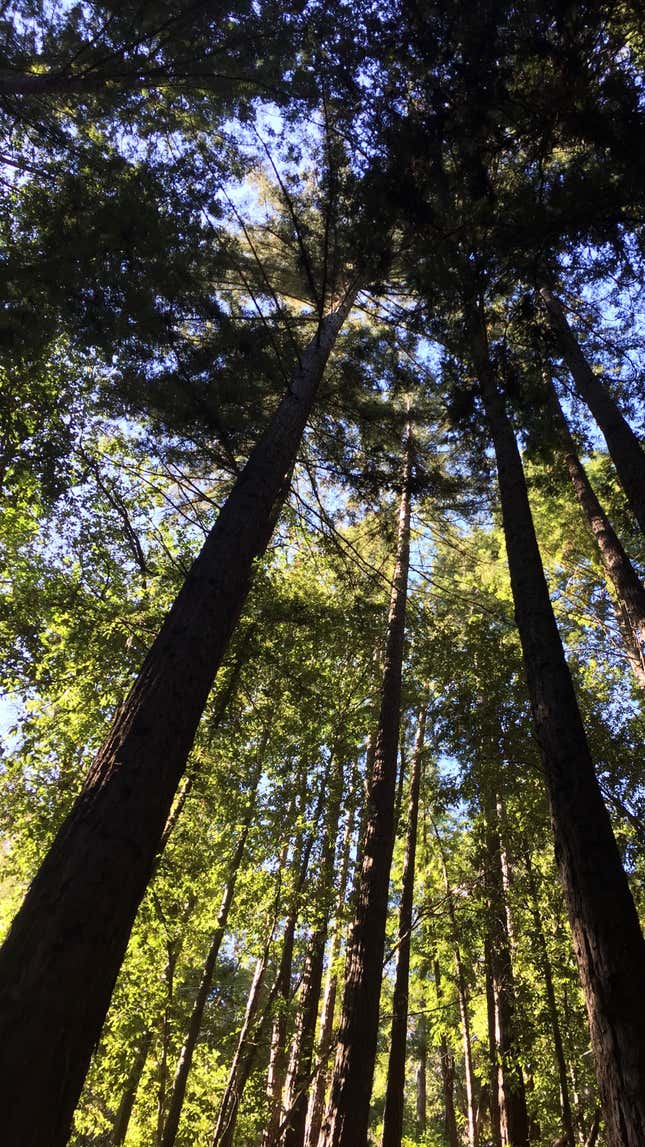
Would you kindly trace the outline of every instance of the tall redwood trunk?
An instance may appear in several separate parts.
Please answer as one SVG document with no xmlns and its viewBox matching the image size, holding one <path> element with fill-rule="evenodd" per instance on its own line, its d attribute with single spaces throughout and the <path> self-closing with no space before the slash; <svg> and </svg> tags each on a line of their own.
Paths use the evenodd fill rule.
<svg viewBox="0 0 645 1147">
<path fill-rule="evenodd" d="M 181 777 L 210 688 L 247 595 L 254 559 L 265 550 L 287 491 L 287 482 L 328 356 L 354 297 L 349 291 L 339 309 L 322 320 L 316 336 L 307 347 L 265 434 L 252 452 L 145 661 L 127 700 L 119 707 L 110 734 L 92 766 L 86 784 L 36 876 L 0 954 L 0 1072 L 7 1098 L 3 1111 L 3 1135 L 15 1147 L 63 1147 L 93 1048 L 97 1042 L 140 900 L 146 888 L 171 804 Z"/>
<path fill-rule="evenodd" d="M 204 964 L 185 1039 L 179 1055 L 161 1141 L 161 1147 L 173 1147 L 177 1133 L 194 1051 L 199 1037 L 208 995 L 234 895 L 236 883 L 255 809 L 256 796 L 260 778 L 263 758 L 270 727 L 268 723 L 262 738 L 259 757 L 259 765 L 256 771 L 241 834 L 228 866 L 228 873 L 209 950 Z"/>
<path fill-rule="evenodd" d="M 628 655 L 635 655 L 641 667 L 641 673 L 645 675 L 645 587 L 637 575 L 592 486 L 580 460 L 553 385 L 549 381 L 550 393 L 550 406 L 563 457 L 571 483 L 590 530 L 596 542 L 606 579 L 613 585 L 628 623 Z"/>
<path fill-rule="evenodd" d="M 408 1014 L 408 991 L 417 835 L 421 773 L 426 717 L 425 707 L 420 712 L 412 765 L 409 796 L 407 829 L 402 888 L 399 916 L 397 962 L 393 1002 L 393 1010 L 382 1139 L 382 1147 L 400 1147 L 403 1129 L 405 1074 Z"/>
<path fill-rule="evenodd" d="M 368 811 L 354 923 L 349 944 L 341 1020 L 329 1102 L 320 1141 L 321 1147 L 366 1147 L 370 1101 L 376 1050 L 390 870 L 393 850 L 395 789 L 400 719 L 400 706 L 410 539 L 410 492 L 412 437 L 408 426 L 403 461 L 396 564 L 391 595 L 379 717 L 374 760 L 367 797 Z"/>
<path fill-rule="evenodd" d="M 475 365 L 495 450 L 510 577 L 529 690 L 550 803 L 557 861 L 562 879 L 577 960 L 589 1018 L 596 1067 L 610 1147 L 637 1147 L 645 1141 L 645 993 L 640 990 L 645 974 L 645 944 L 608 815 L 601 796 L 548 591 L 532 519 L 520 454 L 488 354 L 486 330 L 482 311 L 474 308 L 468 316 Z"/>
<path fill-rule="evenodd" d="M 518 1022 L 516 1012 L 515 985 L 511 953 L 502 859 L 502 850 L 497 821 L 496 802 L 490 798 L 485 800 L 486 840 L 485 880 L 488 904 L 489 955 L 495 1018 L 495 1040 L 501 1136 L 503 1147 L 529 1147 L 529 1127 L 524 1082 L 517 1040 Z"/>
<path fill-rule="evenodd" d="M 542 974 L 553 1037 L 553 1045 L 558 1075 L 563 1134 L 565 1142 L 564 1147 L 574 1147 L 574 1129 L 566 1063 L 550 958 L 543 926 L 538 894 L 529 847 L 525 845 L 525 862 L 539 967 Z"/>
<path fill-rule="evenodd" d="M 590 409 L 604 437 L 617 474 L 636 519 L 645 534 L 645 451 L 605 385 L 590 367 L 575 336 L 568 323 L 562 305 L 547 288 L 542 288 L 540 293 L 546 307 L 559 351 L 574 379 L 578 393 Z"/>
</svg>

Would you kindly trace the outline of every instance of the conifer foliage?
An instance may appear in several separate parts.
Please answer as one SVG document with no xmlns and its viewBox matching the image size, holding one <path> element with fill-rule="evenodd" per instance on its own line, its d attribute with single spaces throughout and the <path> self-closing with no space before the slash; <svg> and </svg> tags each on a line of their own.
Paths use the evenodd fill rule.
<svg viewBox="0 0 645 1147">
<path fill-rule="evenodd" d="M 645 776 L 645 586 L 643 30 L 636 5 L 583 3 L 273 3 L 16 3 L 0 9 L 1 265 L 0 358 L 1 751 L 0 760 L 0 1062 L 3 1143 L 11 1147 L 369 1147 L 641 1147 L 645 1141 Z"/>
</svg>

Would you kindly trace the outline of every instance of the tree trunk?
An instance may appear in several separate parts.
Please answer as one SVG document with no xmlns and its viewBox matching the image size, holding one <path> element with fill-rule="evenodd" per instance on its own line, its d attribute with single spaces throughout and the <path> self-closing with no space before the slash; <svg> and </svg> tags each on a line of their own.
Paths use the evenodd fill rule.
<svg viewBox="0 0 645 1147">
<path fill-rule="evenodd" d="M 396 563 L 390 605 L 377 739 L 368 795 L 368 812 L 355 917 L 346 965 L 346 977 L 338 1043 L 329 1102 L 321 1137 L 321 1147 L 364 1147 L 367 1141 L 370 1101 L 376 1049 L 390 871 L 393 847 L 394 813 L 402 670 L 409 557 L 412 434 L 408 426 L 404 452 Z"/>
<path fill-rule="evenodd" d="M 496 802 L 490 798 L 484 800 L 486 824 L 486 849 L 485 880 L 487 892 L 490 969 L 494 1002 L 496 1059 L 502 1147 L 528 1147 L 529 1131 L 524 1082 L 517 1044 L 517 1025 L 514 975 L 511 955 L 502 860 L 502 850 L 498 827 Z"/>
<path fill-rule="evenodd" d="M 635 653 L 640 667 L 640 680 L 645 680 L 645 589 L 598 499 L 590 483 L 579 457 L 553 386 L 550 382 L 551 408 L 565 464 L 578 501 L 597 545 L 605 576 L 614 588 L 628 623 L 628 656 Z"/>
<path fill-rule="evenodd" d="M 529 690 L 550 803 L 557 861 L 563 883 L 573 938 L 589 1018 L 595 1061 L 610 1147 L 636 1147 L 645 1141 L 645 994 L 636 989 L 645 974 L 645 945 L 606 809 L 601 796 L 549 596 L 534 529 L 520 454 L 489 357 L 483 314 L 469 315 L 473 354 L 495 450 L 510 577 Z"/>
<path fill-rule="evenodd" d="M 604 437 L 618 476 L 634 515 L 645 534 L 645 452 L 605 385 L 591 369 L 567 320 L 561 304 L 548 289 L 542 288 L 540 293 L 546 307 L 559 351 L 574 379 L 578 393 L 590 409 Z"/>
<path fill-rule="evenodd" d="M 205 1008 L 218 956 L 234 895 L 235 887 L 255 809 L 256 798 L 270 727 L 268 723 L 262 738 L 259 756 L 259 765 L 255 773 L 241 835 L 228 866 L 228 873 L 209 950 L 203 968 L 185 1040 L 179 1056 L 160 1147 L 173 1147 L 177 1133 L 194 1051 L 199 1037 Z"/>
<path fill-rule="evenodd" d="M 354 295 L 349 291 L 339 309 L 321 320 L 317 334 L 303 353 L 288 390 L 237 481 L 163 625 L 127 700 L 119 707 L 110 734 L 92 766 L 86 784 L 36 876 L 0 954 L 2 1075 L 8 1099 L 3 1112 L 3 1135 L 17 1147 L 63 1147 L 93 1048 L 97 1042 L 140 900 L 146 888 L 172 801 L 180 780 L 210 688 L 247 595 L 255 558 L 265 550 L 287 491 L 287 482 L 323 370 Z"/>
<path fill-rule="evenodd" d="M 407 831 L 399 919 L 397 964 L 393 1000 L 393 1010 L 382 1139 L 382 1147 L 400 1147 L 403 1129 L 405 1074 L 408 1014 L 408 991 L 416 852 L 420 782 L 426 718 L 425 708 L 421 708 L 419 717 L 410 784 Z"/>
<path fill-rule="evenodd" d="M 324 1106 L 328 1075 L 327 1065 L 332 1044 L 333 1026 L 338 980 L 336 967 L 340 955 L 343 929 L 343 919 L 349 879 L 350 859 L 354 818 L 354 809 L 347 822 L 345 831 L 336 905 L 334 930 L 332 935 L 320 1023 L 317 1053 L 317 1065 L 309 1100 L 305 1132 L 305 1147 L 317 1147 L 324 1113 Z"/>
<path fill-rule="evenodd" d="M 151 1047 L 153 1035 L 152 1031 L 148 1030 L 143 1033 L 129 1072 L 124 1090 L 111 1132 L 110 1147 L 120 1147 L 124 1144 L 138 1089 L 148 1055 Z"/>
<path fill-rule="evenodd" d="M 528 844 L 525 848 L 525 861 L 537 949 L 539 966 L 542 974 L 552 1030 L 554 1049 L 558 1074 L 564 1143 L 563 1147 L 574 1147 L 574 1129 L 569 1090 L 567 1070 L 553 979 L 552 968 L 542 922 L 538 893 Z"/>
</svg>

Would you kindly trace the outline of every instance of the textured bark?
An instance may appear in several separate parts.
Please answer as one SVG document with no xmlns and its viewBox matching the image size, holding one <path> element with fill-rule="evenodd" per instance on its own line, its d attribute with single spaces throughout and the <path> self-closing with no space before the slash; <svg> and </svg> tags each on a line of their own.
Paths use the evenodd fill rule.
<svg viewBox="0 0 645 1147">
<path fill-rule="evenodd" d="M 269 734 L 269 725 L 266 726 L 260 749 L 260 766 L 256 771 L 241 834 L 228 866 L 228 873 L 209 950 L 203 968 L 189 1023 L 188 1030 L 178 1059 L 160 1147 L 173 1147 L 177 1133 L 189 1074 L 195 1049 L 201 1029 L 205 1007 L 212 982 L 214 972 L 234 895 L 236 883 L 255 809 L 257 790 L 261 773 L 261 764 Z"/>
<path fill-rule="evenodd" d="M 566 363 L 573 377 L 578 392 L 591 411 L 604 437 L 617 474 L 633 512 L 643 532 L 645 532 L 645 453 L 637 437 L 627 422 L 607 388 L 590 367 L 568 322 L 561 304 L 548 289 L 544 288 L 540 292 L 545 305 L 560 354 Z"/>
<path fill-rule="evenodd" d="M 610 1147 L 637 1147 L 645 1141 L 645 994 L 635 988 L 645 976 L 645 946 L 632 898 L 595 773 L 547 587 L 532 519 L 520 454 L 489 357 L 482 313 L 469 314 L 474 359 L 495 450 L 510 577 L 529 691 L 550 804 L 556 852 L 590 1024 L 596 1068 Z"/>
<path fill-rule="evenodd" d="M 618 611 L 620 628 L 627 645 L 627 653 L 631 663 L 635 661 L 638 668 L 634 672 L 641 685 L 645 680 L 645 587 L 635 571 L 596 494 L 591 485 L 581 462 L 554 389 L 550 383 L 551 409 L 563 459 L 579 504 L 587 521 L 590 531 L 596 542 L 606 579 L 613 587 L 619 599 Z M 626 627 L 620 624 L 624 618 L 627 623 Z"/>
<path fill-rule="evenodd" d="M 529 1131 L 524 1082 L 517 1043 L 518 1025 L 516 1010 L 515 987 L 511 953 L 502 861 L 502 850 L 498 827 L 496 802 L 491 798 L 485 802 L 486 830 L 486 854 L 485 877 L 488 906 L 489 957 L 494 1006 L 497 1083 L 502 1147 L 528 1147 Z"/>
<path fill-rule="evenodd" d="M 335 920 L 330 947 L 319 1029 L 316 1070 L 309 1099 L 305 1131 L 305 1147 L 317 1147 L 324 1113 L 324 1106 L 328 1075 L 328 1060 L 332 1044 L 334 1015 L 337 992 L 338 977 L 336 969 L 341 949 L 345 904 L 349 880 L 351 846 L 353 833 L 354 815 L 353 811 L 348 817 L 344 836 L 336 905 Z"/>
<path fill-rule="evenodd" d="M 558 1075 L 563 1134 L 563 1147 L 574 1147 L 574 1130 L 566 1063 L 554 986 L 551 962 L 543 926 L 536 883 L 529 848 L 525 847 L 525 861 L 539 966 L 542 973 L 553 1038 L 553 1044 Z"/>
<path fill-rule="evenodd" d="M 332 1079 L 330 1098 L 320 1141 L 322 1147 L 365 1147 L 376 1049 L 390 871 L 393 846 L 395 789 L 400 715 L 401 682 L 409 558 L 411 454 L 412 438 L 408 427 L 404 454 L 396 562 L 390 605 L 377 738 L 368 795 L 368 812 L 355 916 L 346 965 L 346 976 L 337 1051 Z"/>
<path fill-rule="evenodd" d="M 403 1129 L 405 1073 L 408 1014 L 408 990 L 416 851 L 422 757 L 425 732 L 426 715 L 424 707 L 420 712 L 413 758 L 408 807 L 408 816 L 402 890 L 399 917 L 397 962 L 393 1002 L 393 1010 L 382 1139 L 382 1147 L 400 1147 Z"/>
<path fill-rule="evenodd" d="M 248 591 L 254 559 L 266 548 L 287 490 L 287 482 L 329 353 L 353 299 L 348 294 L 340 308 L 320 322 L 318 333 L 303 353 L 287 392 L 229 496 L 160 631 L 127 700 L 120 706 L 107 740 L 93 764 L 84 787 L 34 881 L 0 954 L 0 1047 L 0 1066 L 8 1098 L 3 1113 L 3 1135 L 15 1147 L 63 1147 L 94 1045 L 98 1039 L 138 906 L 148 883 L 165 824 L 209 692 Z"/>
<path fill-rule="evenodd" d="M 138 1089 L 152 1042 L 153 1035 L 152 1031 L 145 1031 L 140 1039 L 138 1048 L 134 1057 L 111 1132 L 110 1147 L 120 1147 L 124 1144 Z"/>
</svg>

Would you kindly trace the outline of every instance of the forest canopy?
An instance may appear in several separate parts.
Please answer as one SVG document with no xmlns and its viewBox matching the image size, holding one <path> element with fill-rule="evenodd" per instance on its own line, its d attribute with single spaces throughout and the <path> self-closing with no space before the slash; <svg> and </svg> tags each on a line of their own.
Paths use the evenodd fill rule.
<svg viewBox="0 0 645 1147">
<path fill-rule="evenodd" d="M 286 0 L 167 0 L 131 5 L 22 0 L 0 6 L 0 561 L 0 735 L 0 1057 L 2 1143 L 17 1147 L 642 1147 L 645 1142 L 645 707 L 645 230 L 645 36 L 639 4 L 615 3 Z"/>
</svg>

